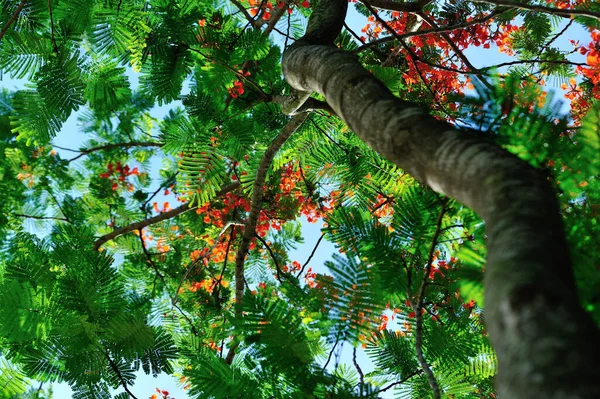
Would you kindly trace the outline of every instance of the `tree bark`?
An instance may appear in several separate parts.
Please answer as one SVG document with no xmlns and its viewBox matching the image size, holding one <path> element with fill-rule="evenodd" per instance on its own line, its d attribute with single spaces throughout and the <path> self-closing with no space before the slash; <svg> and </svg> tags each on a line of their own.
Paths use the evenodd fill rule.
<svg viewBox="0 0 600 399">
<path fill-rule="evenodd" d="M 345 18 L 347 0 L 322 0 L 313 12 L 305 37 L 295 42 L 284 54 L 282 65 L 285 78 L 294 89 L 307 92 L 318 92 L 357 135 L 382 155 L 436 191 L 453 198 L 477 211 L 486 222 L 488 256 L 485 274 L 486 301 L 485 316 L 492 343 L 497 353 L 499 369 L 496 385 L 501 398 L 600 398 L 600 334 L 593 320 L 580 306 L 557 200 L 553 188 L 543 174 L 518 158 L 476 134 L 458 131 L 449 124 L 435 119 L 419 106 L 394 97 L 386 87 L 363 68 L 356 57 L 331 45 Z"/>
</svg>

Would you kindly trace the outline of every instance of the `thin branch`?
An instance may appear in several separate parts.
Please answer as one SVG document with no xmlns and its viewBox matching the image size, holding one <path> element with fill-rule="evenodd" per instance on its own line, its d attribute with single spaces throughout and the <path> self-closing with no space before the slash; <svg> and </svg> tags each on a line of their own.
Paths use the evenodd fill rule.
<svg viewBox="0 0 600 399">
<path fill-rule="evenodd" d="M 97 239 L 94 244 L 94 249 L 98 250 L 103 244 L 120 236 L 129 233 L 133 231 L 142 229 L 150 225 L 152 225 L 177 216 L 188 211 L 196 209 L 197 206 L 191 206 L 187 203 L 166 212 L 164 212 L 153 217 L 145 219 L 115 230 L 108 234 L 102 236 Z M 224 187 L 215 194 L 215 198 L 220 197 L 239 188 L 240 184 L 239 182 L 232 182 Z"/>
<path fill-rule="evenodd" d="M 345 148 L 338 142 L 335 140 L 323 129 L 311 118 L 309 118 L 309 121 L 324 135 L 334 144 L 343 151 L 347 154 L 350 152 Z"/>
<path fill-rule="evenodd" d="M 401 380 L 393 383 L 391 383 L 385 387 L 375 392 L 374 393 L 374 394 L 378 394 L 386 391 L 397 385 L 407 382 L 408 380 L 417 375 L 423 374 L 423 370 L 417 370 Z"/>
<path fill-rule="evenodd" d="M 369 48 L 398 39 L 398 40 L 416 36 L 422 36 L 430 34 L 445 32 L 449 32 L 470 27 L 487 21 L 510 10 L 510 8 L 499 8 L 485 16 L 471 21 L 453 25 L 443 26 L 436 28 L 421 31 L 401 33 L 396 36 L 389 36 L 376 40 L 370 42 L 354 50 L 354 53 L 358 53 Z"/>
<path fill-rule="evenodd" d="M 266 28 L 263 33 L 267 36 L 272 32 L 278 22 L 285 13 L 286 13 L 287 9 L 287 5 L 288 1 L 286 0 L 281 1 L 283 2 L 284 6 L 280 8 L 278 8 L 276 12 L 272 15 Z"/>
<path fill-rule="evenodd" d="M 0 42 L 6 33 L 10 27 L 16 20 L 27 2 L 27 0 L 21 0 L 21 1 L 15 10 L 15 11 L 6 23 L 5 23 L 0 32 Z"/>
<path fill-rule="evenodd" d="M 440 34 L 446 43 L 451 47 L 454 52 L 469 70 L 469 73 L 475 74 L 481 83 L 489 89 L 493 91 L 493 86 L 485 79 L 480 77 L 481 71 L 473 65 L 470 61 L 464 54 L 458 46 L 452 39 L 447 32 L 441 32 Z M 418 14 L 427 24 L 433 28 L 439 28 L 435 21 L 424 13 L 420 12 Z"/>
<path fill-rule="evenodd" d="M 519 64 L 536 63 L 559 64 L 564 64 L 574 66 L 586 66 L 587 64 L 585 63 L 566 60 L 549 60 L 532 59 L 528 60 L 519 60 L 507 62 L 502 63 L 486 67 L 479 69 L 482 71 L 486 71 L 491 69 L 495 69 L 507 66 L 517 65 Z"/>
<path fill-rule="evenodd" d="M 249 251 L 249 246 L 251 241 L 254 236 L 259 215 L 263 196 L 263 187 L 265 183 L 267 172 L 275 155 L 281 147 L 287 140 L 304 122 L 309 114 L 298 114 L 292 118 L 275 139 L 271 143 L 265 152 L 258 168 L 253 188 L 253 193 L 251 203 L 251 208 L 245 226 L 241 242 L 236 255 L 235 280 L 235 317 L 239 319 L 242 314 L 242 304 L 245 285 L 244 266 L 245 258 Z M 230 348 L 226 358 L 226 363 L 231 364 L 235 355 L 236 344 Z"/>
<path fill-rule="evenodd" d="M 169 178 L 162 183 L 164 184 L 159 185 L 158 189 L 149 196 L 145 202 L 141 205 L 142 211 L 145 211 L 146 206 L 147 206 L 152 199 L 157 196 L 159 192 L 167 188 L 169 186 L 168 185 L 172 184 L 179 172 L 176 172 Z"/>
<path fill-rule="evenodd" d="M 339 341 L 339 332 L 337 336 L 336 334 L 336 339 L 334 344 L 329 353 L 327 360 L 322 369 L 322 371 L 325 371 L 328 365 L 329 364 L 335 349 Z"/>
<path fill-rule="evenodd" d="M 357 361 L 356 356 L 357 350 L 355 346 L 353 349 L 353 362 L 356 369 L 359 375 L 359 392 L 361 399 L 363 395 L 364 379 L 364 374 Z"/>
<path fill-rule="evenodd" d="M 272 250 L 265 240 L 259 235 L 255 233 L 254 237 L 260 241 L 267 250 L 269 253 L 276 267 L 276 273 L 277 279 L 280 283 L 281 281 L 281 276 L 283 273 L 276 257 Z"/>
<path fill-rule="evenodd" d="M 115 143 L 107 144 L 102 146 L 92 147 L 93 148 L 79 150 L 80 154 L 68 160 L 69 163 L 76 160 L 83 156 L 87 155 L 93 152 L 118 148 L 143 147 L 161 147 L 165 144 L 161 143 L 149 142 L 128 142 L 126 143 Z M 55 147 L 69 151 L 75 151 L 72 150 L 55 146 Z"/>
<path fill-rule="evenodd" d="M 426 88 L 430 93 L 434 102 L 438 105 L 439 109 L 443 112 L 449 117 L 452 118 L 451 114 L 448 112 L 444 106 L 439 100 L 435 92 L 430 85 L 426 80 L 416 62 L 414 58 L 419 58 L 415 53 L 405 41 L 401 39 L 399 34 L 384 20 L 380 17 L 378 13 L 366 0 L 361 0 L 365 6 L 371 13 L 378 22 L 384 26 L 387 31 L 397 38 L 405 50 L 409 53 L 410 57 L 407 57 L 413 65 L 421 81 Z"/>
<path fill-rule="evenodd" d="M 51 4 L 51 0 L 47 0 L 47 6 L 49 14 L 51 31 L 51 40 L 53 47 L 54 52 L 58 55 L 58 48 L 55 37 L 55 30 L 53 18 L 53 13 Z"/>
<path fill-rule="evenodd" d="M 229 253 L 232 243 L 235 237 L 235 227 L 231 231 L 229 239 L 227 245 L 225 253 L 225 257 L 221 271 L 219 275 L 217 286 L 215 290 L 215 300 L 217 308 L 220 309 L 220 298 L 219 300 L 220 290 L 222 285 L 220 284 L 227 266 Z M 220 355 L 222 358 L 222 351 Z"/>
<path fill-rule="evenodd" d="M 119 369 L 117 364 L 115 363 L 111 357 L 110 357 L 108 348 L 106 348 L 105 351 L 105 356 L 109 363 L 111 367 L 117 376 L 126 393 L 133 399 L 137 399 L 137 398 L 129 389 L 126 381 Z"/>
<path fill-rule="evenodd" d="M 64 218 L 67 222 L 71 223 L 71 221 L 65 212 L 63 208 L 58 200 L 52 191 L 51 191 L 49 187 L 47 191 L 61 212 Z"/>
<path fill-rule="evenodd" d="M 311 260 L 316 252 L 316 251 L 319 246 L 325 235 L 325 233 L 322 233 L 312 251 L 305 263 L 303 265 L 301 269 L 298 273 L 296 277 L 296 279 L 300 277 L 304 270 Z"/>
<path fill-rule="evenodd" d="M 240 11 L 252 26 L 255 29 L 260 29 L 264 23 L 264 21 L 262 20 L 256 20 L 251 16 L 247 10 L 239 1 L 235 0 L 230 0 Z"/>
<path fill-rule="evenodd" d="M 417 13 L 422 11 L 425 6 L 432 2 L 432 0 L 422 0 L 414 2 L 398 2 L 387 0 L 369 0 L 370 5 L 377 8 L 385 10 L 395 11 L 409 13 Z M 361 1 L 364 5 L 364 1 L 360 0 Z"/>
<path fill-rule="evenodd" d="M 179 284 L 174 298 L 173 299 L 173 303 L 176 303 L 178 296 L 179 291 L 182 287 L 183 283 L 193 268 L 201 261 L 210 257 L 210 256 L 220 241 L 221 236 L 224 234 L 229 227 L 236 226 L 243 226 L 243 224 L 231 221 L 227 222 L 217 235 L 217 236 L 212 245 L 205 254 L 199 257 L 195 260 L 187 267 L 185 272 L 181 279 Z"/>
<path fill-rule="evenodd" d="M 185 319 L 189 325 L 193 334 L 197 337 L 199 335 L 197 330 L 192 321 L 182 309 L 176 304 L 175 300 L 172 295 L 168 292 L 167 288 L 167 284 L 164 276 L 159 270 L 147 248 L 144 240 L 142 234 L 142 230 L 139 230 L 139 236 L 142 248 L 148 264 L 152 267 L 154 271 L 156 276 L 158 276 L 167 291 L 167 293 L 171 299 L 171 303 L 173 307 L 177 309 L 179 312 Z"/>
<path fill-rule="evenodd" d="M 576 9 L 562 9 L 532 4 L 525 4 L 521 1 L 517 2 L 506 0 L 470 0 L 475 3 L 483 3 L 501 6 L 505 6 L 517 8 L 519 9 L 556 15 L 567 18 L 578 16 L 588 17 L 600 20 L 600 12 L 590 10 Z"/>
<path fill-rule="evenodd" d="M 33 219 L 40 220 L 52 220 L 59 221 L 70 222 L 70 220 L 66 218 L 56 217 L 39 216 L 35 215 L 29 215 L 17 213 L 13 213 L 12 215 L 18 217 Z"/>
<path fill-rule="evenodd" d="M 428 257 L 428 261 L 421 286 L 418 301 L 416 305 L 411 301 L 411 304 L 415 312 L 416 321 L 415 336 L 415 349 L 419 363 L 427 377 L 429 384 L 432 389 L 434 398 L 439 399 L 440 397 L 440 390 L 434 375 L 424 356 L 422 344 L 423 334 L 423 319 L 422 311 L 424 304 L 424 300 L 427 283 L 431 271 L 435 249 L 437 244 L 437 240 L 440 234 L 443 218 L 446 211 L 447 201 L 443 201 L 442 204 L 435 231 L 432 241 Z"/>
<path fill-rule="evenodd" d="M 66 151 L 74 152 L 79 153 L 82 151 L 80 150 L 76 150 L 59 146 L 54 144 L 52 144 L 52 147 L 60 149 Z"/>
</svg>

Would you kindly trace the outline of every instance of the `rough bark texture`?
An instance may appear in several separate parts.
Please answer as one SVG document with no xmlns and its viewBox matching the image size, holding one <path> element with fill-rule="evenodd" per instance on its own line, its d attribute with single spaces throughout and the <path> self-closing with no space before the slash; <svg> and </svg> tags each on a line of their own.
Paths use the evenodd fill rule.
<svg viewBox="0 0 600 399">
<path fill-rule="evenodd" d="M 456 131 L 451 125 L 433 118 L 422 108 L 394 97 L 387 88 L 364 69 L 355 56 L 330 45 L 330 39 L 339 24 L 331 23 L 337 18 L 344 18 L 348 0 L 322 0 L 312 14 L 322 14 L 311 18 L 306 36 L 292 45 L 283 56 L 283 74 L 294 90 L 319 92 L 354 132 L 383 156 L 438 192 L 454 198 L 478 212 L 486 222 L 488 255 L 485 276 L 486 298 L 486 323 L 499 360 L 498 392 L 504 398 L 600 398 L 600 334 L 592 319 L 581 309 L 576 291 L 569 254 L 555 193 L 543 174 L 497 146 L 474 134 Z M 324 36 L 315 40 L 314 34 L 324 32 Z M 327 21 L 327 26 L 310 26 Z"/>
</svg>

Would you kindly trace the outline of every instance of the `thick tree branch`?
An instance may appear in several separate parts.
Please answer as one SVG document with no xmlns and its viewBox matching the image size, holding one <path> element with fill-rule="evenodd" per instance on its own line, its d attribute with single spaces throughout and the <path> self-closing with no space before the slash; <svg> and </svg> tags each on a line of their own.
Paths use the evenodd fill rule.
<svg viewBox="0 0 600 399">
<path fill-rule="evenodd" d="M 593 18 L 600 20 L 600 12 L 590 10 L 576 9 L 562 9 L 532 4 L 526 4 L 522 1 L 498 0 L 470 0 L 475 3 L 482 3 L 512 7 L 520 9 L 550 14 L 568 18 L 576 16 L 581 16 Z"/>
<path fill-rule="evenodd" d="M 27 0 L 21 0 L 21 1 L 9 19 L 3 26 L 1 31 L 0 32 L 0 42 L 6 33 L 10 27 L 16 20 L 27 2 Z"/>
<path fill-rule="evenodd" d="M 152 225 L 177 216 L 185 212 L 196 209 L 198 207 L 196 206 L 189 207 L 189 202 L 169 211 L 161 213 L 153 217 L 139 221 L 115 230 L 112 232 L 102 236 L 97 239 L 94 244 L 94 249 L 97 250 L 105 243 L 118 237 L 136 230 L 140 230 L 150 225 Z M 220 197 L 235 190 L 240 186 L 239 182 L 233 182 L 224 187 L 215 194 L 215 197 Z"/>
<path fill-rule="evenodd" d="M 268 170 L 276 153 L 292 134 L 302 125 L 308 114 L 298 114 L 292 118 L 275 139 L 271 143 L 263 155 L 257 171 L 255 181 L 253 187 L 253 192 L 250 211 L 244 228 L 244 232 L 236 255 L 235 276 L 235 314 L 236 318 L 240 318 L 242 314 L 242 304 L 245 284 L 244 269 L 245 258 L 249 251 L 249 246 L 251 241 L 254 236 L 263 197 L 263 187 L 265 183 Z M 226 362 L 230 365 L 235 354 L 236 345 L 231 347 L 226 358 Z"/>
<path fill-rule="evenodd" d="M 312 13 L 306 37 L 297 41 L 285 52 L 282 64 L 284 77 L 293 88 L 307 92 L 315 91 L 322 95 L 354 132 L 383 156 L 431 188 L 472 208 L 486 221 L 487 246 L 488 252 L 485 274 L 486 300 L 486 325 L 498 357 L 499 371 L 497 386 L 500 395 L 512 399 L 539 397 L 551 399 L 600 397 L 600 348 L 588 342 L 600 342 L 600 334 L 594 321 L 580 306 L 558 203 L 552 186 L 543 173 L 479 135 L 459 131 L 452 126 L 429 115 L 427 111 L 412 103 L 398 99 L 380 82 L 361 66 L 357 57 L 333 46 L 333 39 L 343 24 L 348 0 L 322 0 Z M 319 32 L 325 32 L 323 37 L 315 37 Z M 310 26 L 326 22 L 325 26 Z"/>
</svg>

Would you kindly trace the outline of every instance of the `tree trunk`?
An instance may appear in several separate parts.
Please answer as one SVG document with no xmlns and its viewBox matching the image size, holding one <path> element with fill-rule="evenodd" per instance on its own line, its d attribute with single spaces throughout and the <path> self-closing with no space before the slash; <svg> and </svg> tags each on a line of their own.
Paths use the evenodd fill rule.
<svg viewBox="0 0 600 399">
<path fill-rule="evenodd" d="M 485 273 L 486 302 L 485 313 L 486 324 L 499 361 L 499 373 L 496 384 L 501 398 L 600 398 L 600 334 L 591 317 L 582 310 L 578 299 L 568 250 L 557 200 L 553 188 L 542 173 L 501 148 L 477 135 L 458 131 L 448 124 L 435 119 L 419 106 L 394 97 L 389 90 L 362 67 L 355 56 L 331 45 L 345 18 L 347 0 L 322 0 L 313 12 L 305 37 L 295 43 L 285 52 L 282 64 L 285 78 L 295 90 L 321 93 L 329 104 L 357 135 L 382 155 L 436 191 L 453 198 L 477 211 L 486 222 L 488 255 Z"/>
</svg>

